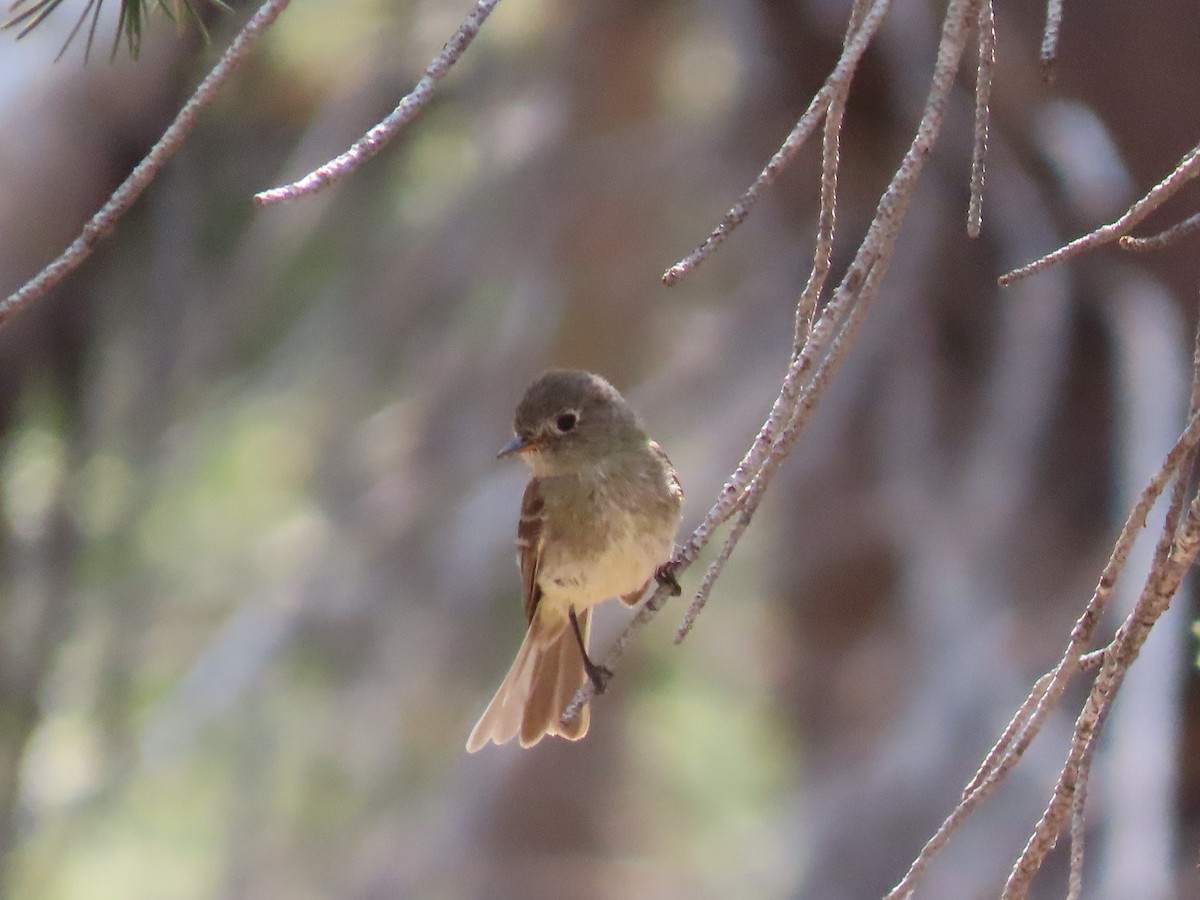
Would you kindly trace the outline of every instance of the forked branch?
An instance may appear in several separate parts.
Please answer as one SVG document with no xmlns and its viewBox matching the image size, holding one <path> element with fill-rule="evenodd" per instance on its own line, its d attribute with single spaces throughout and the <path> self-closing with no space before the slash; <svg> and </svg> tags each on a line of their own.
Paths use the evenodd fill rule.
<svg viewBox="0 0 1200 900">
<path fill-rule="evenodd" d="M 1122 238 L 1159 207 L 1177 193 L 1191 180 L 1200 175 L 1200 145 L 1191 150 L 1171 173 L 1115 221 L 1075 240 L 1045 256 L 1000 277 L 999 282 L 1000 286 L 1008 286 L 1019 280 L 1075 257 L 1087 251 Z M 1183 228 L 1184 223 L 1177 227 Z"/>
<path fill-rule="evenodd" d="M 860 40 L 870 24 L 872 35 L 888 5 L 886 0 L 856 3 L 851 15 L 843 56 L 818 95 L 828 115 L 822 166 L 822 202 L 812 271 L 808 286 L 797 301 L 795 346 L 778 396 L 766 421 L 708 513 L 673 559 L 677 571 L 691 564 L 712 538 L 715 529 L 739 512 L 738 518 L 717 557 L 706 574 L 676 639 L 684 638 L 780 465 L 793 447 L 853 340 L 886 273 L 909 203 L 931 151 L 940 134 L 949 97 L 978 9 L 978 0 L 953 0 L 948 4 L 930 90 L 913 142 L 879 203 L 875 216 L 852 262 L 827 304 L 817 312 L 821 290 L 827 274 L 833 237 L 840 120 L 854 67 L 846 62 L 861 58 Z M 667 592 L 660 585 L 619 637 L 603 664 L 611 670 L 635 636 L 665 603 Z M 710 253 L 744 216 L 736 205 L 702 246 L 667 272 L 682 275 Z M 563 715 L 569 721 L 594 694 L 586 683 Z M 769 165 L 755 184 L 767 184 L 779 173 Z M 784 158 L 786 143 L 772 160 Z"/>
</svg>

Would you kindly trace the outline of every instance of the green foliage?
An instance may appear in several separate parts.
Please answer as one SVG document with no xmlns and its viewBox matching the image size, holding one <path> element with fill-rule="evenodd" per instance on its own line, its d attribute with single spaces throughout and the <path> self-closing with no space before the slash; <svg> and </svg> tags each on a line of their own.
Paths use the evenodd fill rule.
<svg viewBox="0 0 1200 900">
<path fill-rule="evenodd" d="M 136 59 L 139 54 L 144 25 L 151 8 L 151 0 L 119 0 L 119 8 L 110 59 L 115 59 L 123 39 L 130 57 Z M 62 4 L 63 0 L 17 0 L 12 6 L 12 15 L 0 28 L 7 29 L 20 27 L 16 39 L 22 38 L 42 23 Z M 104 0 L 88 0 L 63 44 L 56 59 L 61 58 L 86 23 L 88 24 L 85 51 L 85 62 L 90 56 Z M 153 0 L 153 5 L 158 7 L 173 21 L 181 26 L 187 20 L 194 22 L 208 41 L 208 33 L 199 11 L 190 0 L 173 0 L 174 7 L 166 0 Z M 206 0 L 225 11 L 230 8 L 221 0 Z"/>
</svg>

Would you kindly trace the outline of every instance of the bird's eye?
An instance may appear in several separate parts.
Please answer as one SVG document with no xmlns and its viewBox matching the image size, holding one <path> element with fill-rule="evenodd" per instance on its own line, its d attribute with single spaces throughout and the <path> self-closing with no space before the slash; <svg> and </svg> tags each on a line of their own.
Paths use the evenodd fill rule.
<svg viewBox="0 0 1200 900">
<path fill-rule="evenodd" d="M 558 416 L 555 424 L 557 429 L 560 433 L 570 432 L 576 426 L 577 420 L 577 415 L 573 412 L 567 412 Z"/>
</svg>

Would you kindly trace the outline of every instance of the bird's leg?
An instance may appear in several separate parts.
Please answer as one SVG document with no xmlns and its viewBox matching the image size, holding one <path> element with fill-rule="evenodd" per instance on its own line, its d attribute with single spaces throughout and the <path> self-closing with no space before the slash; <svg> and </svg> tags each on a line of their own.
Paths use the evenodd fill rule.
<svg viewBox="0 0 1200 900">
<path fill-rule="evenodd" d="M 612 676 L 612 672 L 605 667 L 594 663 L 590 658 L 587 652 L 581 630 L 573 605 L 569 610 L 569 617 L 580 651 L 585 671 L 597 694 L 602 694 L 605 690 L 608 681 Z"/>
<path fill-rule="evenodd" d="M 671 596 L 680 596 L 683 591 L 675 576 L 675 572 L 677 568 L 677 564 L 671 561 L 669 561 L 659 566 L 656 570 L 654 576 L 658 583 L 668 588 L 669 592 Z"/>
</svg>

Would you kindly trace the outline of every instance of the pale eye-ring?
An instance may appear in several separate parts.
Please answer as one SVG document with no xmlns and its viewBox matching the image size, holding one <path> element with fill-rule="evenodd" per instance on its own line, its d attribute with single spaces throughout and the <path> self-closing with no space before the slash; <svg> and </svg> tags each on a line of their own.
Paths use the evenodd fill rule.
<svg viewBox="0 0 1200 900">
<path fill-rule="evenodd" d="M 562 413 L 558 416 L 555 422 L 555 426 L 560 433 L 566 433 L 572 431 L 575 427 L 577 423 L 577 414 L 572 411 Z"/>
</svg>

